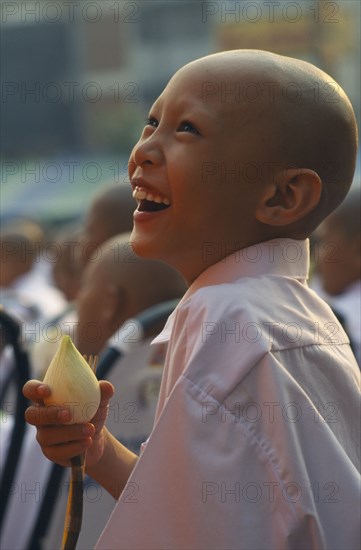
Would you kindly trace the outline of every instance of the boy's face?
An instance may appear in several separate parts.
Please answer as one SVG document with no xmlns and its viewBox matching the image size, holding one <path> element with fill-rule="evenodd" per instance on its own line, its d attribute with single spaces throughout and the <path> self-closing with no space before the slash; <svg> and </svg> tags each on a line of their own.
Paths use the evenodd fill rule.
<svg viewBox="0 0 361 550">
<path fill-rule="evenodd" d="M 129 171 L 138 206 L 134 216 L 134 227 L 131 239 L 135 252 L 141 256 L 161 259 L 174 266 L 190 281 L 197 277 L 204 269 L 240 248 L 258 242 L 260 235 L 254 213 L 260 190 L 254 177 L 260 163 L 258 125 L 251 122 L 259 106 L 222 100 L 221 94 L 208 94 L 211 85 L 215 89 L 222 84 L 216 74 L 212 76 L 197 63 L 182 69 L 176 74 L 150 110 L 149 119 L 138 142 L 132 151 L 129 163 Z"/>
</svg>

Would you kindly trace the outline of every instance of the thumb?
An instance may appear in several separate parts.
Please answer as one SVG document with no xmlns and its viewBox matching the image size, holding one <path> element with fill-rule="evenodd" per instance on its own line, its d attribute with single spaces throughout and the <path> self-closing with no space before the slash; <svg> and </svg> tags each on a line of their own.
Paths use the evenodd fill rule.
<svg viewBox="0 0 361 550">
<path fill-rule="evenodd" d="M 105 422 L 108 413 L 109 405 L 109 401 L 113 396 L 115 392 L 114 387 L 110 382 L 102 380 L 99 383 L 101 394 L 101 398 L 99 406 L 97 412 L 93 418 L 90 422 L 94 424 L 98 432 L 101 429 Z"/>
<path fill-rule="evenodd" d="M 115 392 L 114 386 L 109 382 L 105 380 L 101 380 L 99 383 L 101 394 L 101 404 L 107 404 L 107 403 L 113 396 Z"/>
</svg>

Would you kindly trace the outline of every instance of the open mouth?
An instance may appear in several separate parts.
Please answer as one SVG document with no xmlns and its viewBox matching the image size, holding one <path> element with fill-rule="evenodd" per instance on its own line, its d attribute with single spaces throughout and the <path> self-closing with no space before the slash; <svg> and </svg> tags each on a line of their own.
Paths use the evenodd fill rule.
<svg viewBox="0 0 361 550">
<path fill-rule="evenodd" d="M 143 212 L 155 212 L 163 210 L 170 207 L 170 201 L 165 197 L 159 195 L 155 195 L 148 192 L 143 188 L 136 186 L 133 192 L 133 197 L 137 200 L 138 204 L 138 211 Z"/>
<path fill-rule="evenodd" d="M 167 205 L 163 203 L 159 203 L 154 201 L 150 201 L 146 199 L 144 199 L 139 201 L 138 207 L 138 211 L 143 212 L 154 212 L 162 210 L 169 208 L 170 205 Z"/>
</svg>

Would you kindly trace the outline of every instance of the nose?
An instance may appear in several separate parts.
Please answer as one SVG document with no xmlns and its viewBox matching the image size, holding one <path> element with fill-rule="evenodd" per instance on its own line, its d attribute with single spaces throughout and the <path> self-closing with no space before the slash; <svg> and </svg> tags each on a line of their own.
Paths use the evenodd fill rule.
<svg viewBox="0 0 361 550">
<path fill-rule="evenodd" d="M 134 171 L 137 166 L 149 165 L 157 166 L 162 163 L 163 159 L 163 153 L 160 141 L 156 131 L 153 131 L 150 135 L 146 137 L 142 136 L 133 149 L 130 158 L 130 162 L 134 167 Z"/>
</svg>

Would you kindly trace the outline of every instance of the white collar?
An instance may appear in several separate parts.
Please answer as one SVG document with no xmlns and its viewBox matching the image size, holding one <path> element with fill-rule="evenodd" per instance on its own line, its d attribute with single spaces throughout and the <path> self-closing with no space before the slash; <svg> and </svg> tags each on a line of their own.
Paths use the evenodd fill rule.
<svg viewBox="0 0 361 550">
<path fill-rule="evenodd" d="M 273 275 L 297 279 L 304 283 L 307 279 L 309 268 L 309 240 L 299 240 L 280 238 L 260 243 L 241 249 L 230 255 L 203 271 L 191 285 L 175 309 L 169 317 L 162 331 L 151 343 L 157 344 L 167 342 L 170 338 L 177 311 L 195 292 L 201 288 L 218 284 L 233 284 L 246 277 L 254 277 L 264 275 Z"/>
</svg>

